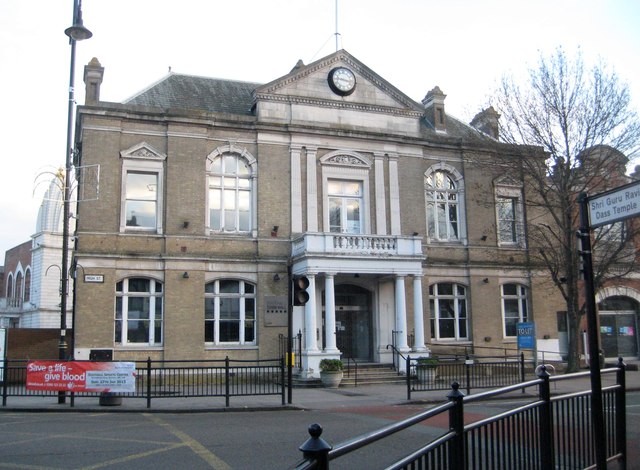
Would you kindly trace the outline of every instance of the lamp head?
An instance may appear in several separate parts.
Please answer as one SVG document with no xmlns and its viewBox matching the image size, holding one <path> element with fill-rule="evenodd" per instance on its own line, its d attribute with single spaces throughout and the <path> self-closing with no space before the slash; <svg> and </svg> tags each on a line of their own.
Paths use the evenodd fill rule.
<svg viewBox="0 0 640 470">
<path fill-rule="evenodd" d="M 77 17 L 73 25 L 65 30 L 65 34 L 71 39 L 75 41 L 81 41 L 92 37 L 92 32 L 85 27 L 84 28 L 82 17 L 81 6 L 78 6 Z"/>
</svg>

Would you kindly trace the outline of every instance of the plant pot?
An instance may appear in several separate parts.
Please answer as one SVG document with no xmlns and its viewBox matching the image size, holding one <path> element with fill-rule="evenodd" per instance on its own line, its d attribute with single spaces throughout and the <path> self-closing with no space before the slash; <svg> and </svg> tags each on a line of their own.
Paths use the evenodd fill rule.
<svg viewBox="0 0 640 470">
<path fill-rule="evenodd" d="M 338 388 L 343 376 L 343 371 L 321 371 L 320 373 L 321 381 L 324 387 L 329 388 Z"/>
<path fill-rule="evenodd" d="M 435 383 L 435 381 L 437 374 L 437 368 L 429 367 L 417 367 L 416 370 L 417 379 L 420 384 L 431 384 Z"/>
</svg>

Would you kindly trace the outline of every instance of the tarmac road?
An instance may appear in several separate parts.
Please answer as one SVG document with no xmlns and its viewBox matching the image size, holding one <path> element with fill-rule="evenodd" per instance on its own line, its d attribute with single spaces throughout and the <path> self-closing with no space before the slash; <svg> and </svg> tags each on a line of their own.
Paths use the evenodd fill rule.
<svg viewBox="0 0 640 470">
<path fill-rule="evenodd" d="M 355 405 L 317 410 L 288 409 L 282 410 L 185 413 L 110 412 L 80 413 L 58 412 L 0 412 L 0 468 L 41 469 L 211 469 L 264 470 L 292 468 L 302 457 L 298 448 L 308 437 L 306 430 L 310 423 L 320 422 L 324 429 L 323 437 L 333 445 L 424 410 L 430 404 L 383 404 L 359 406 Z M 445 431 L 447 426 L 446 419 L 438 419 L 414 427 L 347 457 L 332 462 L 331 469 L 381 469 Z M 639 457 L 640 428 L 634 425 L 640 415 L 640 392 L 628 392 L 628 437 L 631 466 Z M 468 411 L 473 420 L 512 406 L 519 400 L 515 400 L 469 405 Z"/>
</svg>

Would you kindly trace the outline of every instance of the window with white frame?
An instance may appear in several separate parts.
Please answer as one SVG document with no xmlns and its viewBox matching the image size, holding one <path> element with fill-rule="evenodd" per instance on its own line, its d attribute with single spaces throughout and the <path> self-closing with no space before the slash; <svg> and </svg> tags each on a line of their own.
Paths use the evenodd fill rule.
<svg viewBox="0 0 640 470">
<path fill-rule="evenodd" d="M 126 173 L 125 198 L 125 225 L 127 229 L 156 230 L 158 214 L 158 174 L 154 172 L 146 172 L 130 171 Z"/>
<path fill-rule="evenodd" d="M 144 142 L 120 153 L 123 160 L 122 169 L 122 183 L 120 231 L 133 232 L 137 231 L 144 232 L 162 233 L 163 193 L 164 163 L 166 157 Z"/>
<path fill-rule="evenodd" d="M 517 322 L 528 322 L 528 312 L 527 289 L 524 285 L 513 283 L 508 283 L 501 286 L 502 309 L 504 329 L 503 333 L 505 338 L 517 336 Z"/>
<path fill-rule="evenodd" d="M 465 286 L 455 283 L 440 283 L 429 286 L 431 337 L 436 340 L 464 340 L 468 339 L 468 320 L 466 290 Z"/>
<path fill-rule="evenodd" d="M 427 216 L 427 227 L 429 239 L 436 241 L 460 241 L 463 237 L 463 210 L 462 179 L 460 175 L 447 167 L 431 169 L 425 175 L 425 192 Z"/>
<path fill-rule="evenodd" d="M 233 153 L 226 153 L 213 157 L 210 161 L 208 172 L 208 183 L 209 187 L 208 202 L 208 226 L 212 231 L 223 232 L 249 232 L 252 227 L 252 177 L 251 168 L 248 161 L 240 155 Z"/>
<path fill-rule="evenodd" d="M 230 344 L 251 345 L 256 344 L 256 309 L 255 300 L 256 294 L 254 285 L 245 281 L 221 279 L 208 283 L 205 287 L 205 343 L 214 344 Z"/>
<path fill-rule="evenodd" d="M 163 288 L 162 283 L 153 279 L 143 278 L 128 278 L 120 281 L 116 284 L 115 329 L 114 341 L 118 345 L 138 345 L 155 346 L 162 345 L 163 337 Z"/>
<path fill-rule="evenodd" d="M 358 234 L 362 233 L 362 213 L 363 199 L 362 182 L 358 181 L 353 181 L 329 179 L 327 183 L 329 210 L 329 224 L 330 232 L 335 233 L 341 233 Z"/>
<path fill-rule="evenodd" d="M 495 183 L 495 194 L 497 237 L 499 245 L 511 245 L 520 246 L 524 244 L 524 227 L 522 197 L 522 185 L 515 181 L 507 178 L 503 178 Z"/>
</svg>

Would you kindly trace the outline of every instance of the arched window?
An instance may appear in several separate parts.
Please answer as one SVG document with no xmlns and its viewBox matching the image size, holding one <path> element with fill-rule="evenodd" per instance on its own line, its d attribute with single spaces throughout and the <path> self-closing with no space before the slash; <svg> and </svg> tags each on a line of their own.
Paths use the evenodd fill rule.
<svg viewBox="0 0 640 470">
<path fill-rule="evenodd" d="M 425 175 L 425 195 L 427 215 L 427 227 L 429 239 L 436 241 L 460 241 L 463 237 L 463 212 L 462 207 L 463 201 L 460 175 L 448 169 L 441 168 L 428 171 Z"/>
<path fill-rule="evenodd" d="M 252 228 L 252 174 L 249 162 L 239 154 L 231 153 L 225 153 L 211 158 L 208 172 L 208 226 L 212 231 L 221 232 L 249 232 Z"/>
<path fill-rule="evenodd" d="M 16 300 L 20 301 L 23 299 L 24 287 L 24 278 L 22 273 L 18 272 L 16 276 L 15 292 L 14 296 Z"/>
<path fill-rule="evenodd" d="M 8 277 L 7 284 L 6 298 L 12 298 L 14 297 L 13 286 L 14 281 L 12 273 L 10 273 Z"/>
<path fill-rule="evenodd" d="M 431 322 L 431 338 L 438 340 L 461 340 L 468 339 L 468 318 L 467 309 L 466 288 L 460 284 L 450 283 L 440 283 L 429 286 L 429 293 L 430 310 Z"/>
<path fill-rule="evenodd" d="M 115 343 L 121 345 L 141 345 L 154 346 L 161 345 L 163 340 L 163 287 L 161 282 L 152 279 L 142 278 L 126 278 L 116 284 L 115 329 Z"/>
<path fill-rule="evenodd" d="M 529 317 L 528 311 L 527 288 L 523 285 L 512 283 L 501 285 L 502 310 L 503 316 L 503 333 L 504 337 L 517 337 L 517 323 L 522 322 L 527 322 Z"/>
<path fill-rule="evenodd" d="M 243 345 L 256 343 L 256 307 L 255 302 L 256 290 L 254 285 L 243 281 L 223 279 L 208 283 L 205 287 L 205 343 L 216 344 L 225 344 L 230 343 Z"/>
<path fill-rule="evenodd" d="M 25 303 L 30 301 L 31 281 L 31 269 L 27 269 L 26 274 L 25 272 L 24 293 L 24 299 Z"/>
</svg>

